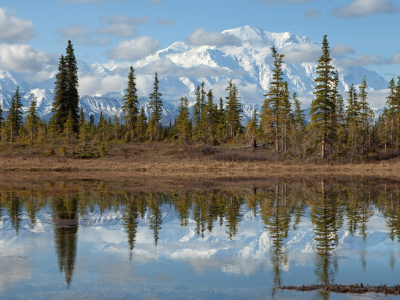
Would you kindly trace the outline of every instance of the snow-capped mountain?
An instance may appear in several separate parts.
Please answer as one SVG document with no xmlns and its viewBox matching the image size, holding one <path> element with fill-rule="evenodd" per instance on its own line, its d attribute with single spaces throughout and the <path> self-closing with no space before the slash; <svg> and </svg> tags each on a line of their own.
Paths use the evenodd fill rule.
<svg viewBox="0 0 400 300">
<path fill-rule="evenodd" d="M 227 95 L 225 89 L 230 78 L 237 85 L 243 102 L 245 119 L 252 115 L 254 108 L 259 109 L 271 80 L 273 66 L 270 47 L 275 46 L 279 52 L 285 54 L 283 69 L 284 79 L 288 81 L 291 91 L 297 93 L 304 102 L 304 107 L 309 106 L 314 86 L 313 80 L 316 76 L 316 65 L 315 58 L 318 58 L 320 48 L 318 44 L 304 36 L 295 35 L 289 32 L 281 33 L 271 33 L 256 27 L 246 26 L 221 32 L 235 42 L 229 45 L 211 46 L 193 46 L 183 42 L 177 42 L 133 64 L 138 78 L 138 88 L 141 105 L 145 107 L 148 114 L 148 95 L 151 90 L 154 73 L 158 71 L 162 96 L 164 103 L 163 124 L 166 125 L 176 117 L 180 97 L 187 96 L 193 102 L 197 86 L 204 82 L 207 90 L 212 89 L 216 100 Z M 101 111 L 107 116 L 121 115 L 121 101 L 128 70 L 124 68 L 117 67 L 109 69 L 99 64 L 89 64 L 78 60 L 80 84 L 81 91 L 92 91 L 91 95 L 81 94 L 81 104 L 87 114 L 94 114 L 97 118 Z M 38 74 L 28 76 L 10 71 L 0 71 L 0 103 L 4 111 L 8 111 L 12 95 L 18 85 L 23 96 L 23 106 L 27 107 L 34 94 L 37 98 L 40 116 L 46 120 L 50 117 L 56 71 L 49 67 Z M 339 73 L 341 92 L 347 90 L 350 84 L 359 85 L 366 75 L 369 88 L 375 90 L 387 89 L 388 82 L 378 74 L 361 67 L 340 67 L 337 63 L 343 56 L 334 57 L 333 64 Z M 87 85 L 93 85 L 97 82 L 98 89 L 86 89 Z M 106 85 L 111 82 L 119 84 Z M 311 62 L 299 62 L 305 60 Z"/>
</svg>

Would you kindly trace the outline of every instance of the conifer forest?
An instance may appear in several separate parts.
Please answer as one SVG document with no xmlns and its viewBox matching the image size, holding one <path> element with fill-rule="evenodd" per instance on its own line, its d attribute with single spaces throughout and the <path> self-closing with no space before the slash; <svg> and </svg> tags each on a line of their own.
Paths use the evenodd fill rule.
<svg viewBox="0 0 400 300">
<path fill-rule="evenodd" d="M 105 156 L 111 147 L 129 143 L 151 143 L 207 145 L 214 147 L 237 148 L 253 147 L 271 154 L 278 160 L 298 160 L 309 161 L 321 159 L 332 161 L 354 162 L 369 161 L 392 158 L 399 156 L 400 128 L 400 77 L 389 82 L 389 92 L 386 98 L 386 106 L 382 114 L 376 119 L 369 105 L 367 78 L 357 87 L 351 84 L 344 98 L 339 90 L 339 75 L 333 66 L 327 36 L 323 36 L 322 55 L 319 59 L 314 82 L 314 94 L 308 119 L 296 94 L 290 92 L 290 86 L 283 78 L 282 66 L 285 62 L 285 56 L 272 47 L 273 72 L 271 81 L 260 111 L 254 110 L 253 116 L 244 124 L 239 90 L 232 81 L 227 82 L 225 95 L 214 95 L 212 90 L 206 90 L 204 83 L 197 87 L 195 102 L 190 104 L 187 95 L 180 99 L 179 113 L 174 122 L 167 126 L 161 126 L 163 103 L 160 83 L 156 71 L 154 79 L 153 92 L 149 95 L 151 115 L 147 116 L 143 107 L 139 108 L 135 69 L 131 66 L 123 98 L 122 115 L 106 118 L 102 113 L 97 121 L 92 114 L 87 120 L 84 110 L 79 108 L 78 86 L 79 82 L 77 62 L 72 44 L 69 40 L 65 55 L 60 56 L 54 91 L 54 97 L 51 120 L 46 123 L 37 116 L 37 103 L 34 97 L 27 112 L 22 110 L 21 99 L 18 87 L 12 98 L 11 106 L 4 119 L 0 106 L 0 142 L 5 147 L 19 143 L 31 146 L 38 145 L 47 146 L 47 155 L 60 155 L 64 157 L 89 158 Z"/>
</svg>

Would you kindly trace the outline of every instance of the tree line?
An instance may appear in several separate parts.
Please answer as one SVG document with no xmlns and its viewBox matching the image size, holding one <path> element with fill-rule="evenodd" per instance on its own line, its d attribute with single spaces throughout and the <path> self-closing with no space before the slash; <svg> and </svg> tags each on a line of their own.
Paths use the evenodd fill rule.
<svg viewBox="0 0 400 300">
<path fill-rule="evenodd" d="M 116 114 L 113 120 L 102 113 L 96 122 L 92 114 L 87 121 L 84 110 L 79 108 L 78 81 L 78 68 L 72 44 L 69 40 L 65 55 L 61 56 L 56 77 L 52 110 L 53 114 L 48 124 L 39 118 L 37 112 L 37 102 L 34 96 L 26 113 L 26 119 L 24 123 L 20 92 L 18 87 L 12 99 L 10 109 L 3 121 L 0 106 L 0 137 L 2 142 L 23 142 L 40 143 L 63 139 L 66 143 L 58 150 L 65 156 L 68 150 L 67 144 L 75 144 L 74 152 L 83 156 L 93 155 L 95 147 L 98 154 L 106 152 L 107 147 L 114 143 L 123 142 L 167 141 L 175 143 L 203 143 L 216 146 L 244 145 L 256 140 L 261 144 L 266 144 L 268 149 L 288 159 L 310 159 L 323 158 L 335 159 L 346 157 L 352 160 L 368 159 L 399 152 L 400 128 L 400 75 L 396 84 L 394 78 L 390 81 L 386 107 L 376 121 L 368 102 L 368 87 L 366 77 L 358 88 L 351 84 L 347 93 L 347 107 L 339 90 L 339 75 L 333 66 L 327 36 L 323 36 L 322 55 L 319 59 L 316 71 L 314 94 L 308 121 L 296 93 L 290 93 L 289 85 L 283 76 L 284 55 L 279 53 L 275 47 L 271 48 L 273 61 L 272 78 L 260 112 L 255 110 L 246 125 L 243 125 L 243 112 L 238 89 L 232 80 L 227 83 L 225 100 L 221 97 L 216 103 L 212 90 L 205 90 L 204 82 L 197 87 L 191 114 L 188 97 L 181 97 L 177 118 L 167 126 L 162 126 L 163 103 L 157 73 L 154 78 L 153 91 L 149 96 L 149 109 L 151 113 L 147 116 L 144 107 L 139 108 L 135 71 L 131 66 L 123 99 L 121 122 Z"/>
</svg>

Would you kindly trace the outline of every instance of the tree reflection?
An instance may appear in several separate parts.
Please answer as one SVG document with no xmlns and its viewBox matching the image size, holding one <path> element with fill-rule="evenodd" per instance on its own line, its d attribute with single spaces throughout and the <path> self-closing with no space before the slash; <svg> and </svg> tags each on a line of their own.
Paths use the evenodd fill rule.
<svg viewBox="0 0 400 300">
<path fill-rule="evenodd" d="M 77 235 L 79 223 L 78 216 L 78 196 L 67 196 L 65 197 L 53 197 L 51 200 L 51 206 L 53 213 L 54 228 L 56 253 L 57 253 L 60 272 L 64 272 L 68 288 L 72 282 L 77 252 Z"/>
<path fill-rule="evenodd" d="M 153 234 L 156 246 L 158 245 L 159 235 L 159 233 L 162 228 L 161 226 L 162 222 L 162 211 L 160 206 L 160 202 L 158 201 L 159 197 L 159 195 L 157 194 L 151 193 L 148 200 L 148 205 L 150 213 L 149 221 L 150 223 L 150 229 L 154 230 L 153 231 Z"/>
<path fill-rule="evenodd" d="M 127 234 L 128 239 L 128 243 L 130 247 L 131 252 L 130 253 L 131 255 L 134 247 L 137 230 L 139 219 L 139 208 L 138 210 L 139 205 L 137 195 L 135 195 L 127 192 L 126 197 L 129 199 L 125 206 L 123 210 L 122 223 L 124 227 Z M 130 260 L 132 258 L 130 254 Z"/>
</svg>

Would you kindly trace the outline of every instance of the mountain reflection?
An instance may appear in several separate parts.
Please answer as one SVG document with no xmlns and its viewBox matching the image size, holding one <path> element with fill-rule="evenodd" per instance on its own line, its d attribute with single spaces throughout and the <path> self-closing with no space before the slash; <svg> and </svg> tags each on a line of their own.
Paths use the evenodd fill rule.
<svg viewBox="0 0 400 300">
<path fill-rule="evenodd" d="M 51 209 L 56 251 L 59 268 L 64 274 L 68 288 L 72 282 L 76 261 L 79 225 L 90 226 L 90 216 L 101 216 L 113 212 L 112 224 L 124 230 L 131 260 L 134 254 L 140 228 L 147 226 L 152 235 L 152 242 L 157 248 L 168 243 L 168 238 L 163 233 L 169 225 L 168 212 L 174 211 L 177 219 L 176 226 L 193 228 L 193 233 L 199 241 L 204 241 L 214 233 L 216 227 L 220 227 L 228 240 L 240 240 L 240 227 L 249 220 L 259 220 L 270 241 L 268 251 L 272 275 L 272 297 L 282 284 L 282 271 L 289 268 L 290 249 L 289 236 L 297 231 L 304 218 L 310 221 L 313 235 L 310 242 L 315 253 L 313 282 L 320 284 L 333 284 L 338 271 L 338 259 L 335 253 L 339 243 L 339 232 L 345 230 L 349 236 L 360 236 L 365 245 L 369 233 L 368 226 L 371 219 L 376 213 L 385 218 L 389 238 L 398 241 L 400 237 L 400 193 L 397 185 L 363 181 L 345 182 L 330 180 L 318 181 L 288 181 L 274 182 L 258 188 L 213 189 L 202 191 L 138 192 L 126 190 L 113 190 L 103 183 L 89 187 L 86 185 L 54 191 L 54 187 L 48 190 L 0 190 L 0 218 L 12 227 L 18 236 L 26 225 L 34 229 L 37 225 L 38 215 L 45 209 Z M 365 273 L 367 266 L 364 248 L 359 250 L 359 262 Z M 396 256 L 393 251 L 388 263 L 394 269 Z M 328 298 L 330 294 L 321 292 L 323 298 Z"/>
</svg>

